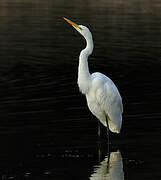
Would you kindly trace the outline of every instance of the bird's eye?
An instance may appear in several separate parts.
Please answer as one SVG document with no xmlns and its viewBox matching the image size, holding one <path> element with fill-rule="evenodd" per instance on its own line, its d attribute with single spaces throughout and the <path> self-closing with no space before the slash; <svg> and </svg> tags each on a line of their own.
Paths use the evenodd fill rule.
<svg viewBox="0 0 161 180">
<path fill-rule="evenodd" d="M 82 31 L 83 30 L 82 27 L 79 26 L 79 29 Z"/>
</svg>

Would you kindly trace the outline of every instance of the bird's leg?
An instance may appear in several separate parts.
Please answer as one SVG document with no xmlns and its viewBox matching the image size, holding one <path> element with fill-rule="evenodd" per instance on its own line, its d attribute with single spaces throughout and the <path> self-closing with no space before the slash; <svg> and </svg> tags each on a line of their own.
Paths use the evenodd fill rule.
<svg viewBox="0 0 161 180">
<path fill-rule="evenodd" d="M 98 150 L 98 161 L 100 164 L 101 160 L 102 154 L 100 145 L 99 143 Z"/>
<path fill-rule="evenodd" d="M 107 119 L 106 118 L 107 130 L 107 136 L 108 144 L 110 143 L 109 140 L 110 142 L 109 133 L 109 127 Z"/>
<path fill-rule="evenodd" d="M 107 164 L 107 169 L 109 173 L 110 161 L 110 152 L 108 155 Z"/>
<path fill-rule="evenodd" d="M 101 128 L 100 130 L 101 126 L 100 128 L 100 122 L 98 120 L 98 137 L 100 140 L 101 132 Z"/>
<path fill-rule="evenodd" d="M 107 137 L 108 143 L 107 152 L 108 158 L 107 165 L 109 165 L 110 153 L 110 144 L 109 131 L 108 118 L 106 117 L 107 131 Z"/>
<path fill-rule="evenodd" d="M 98 122 L 98 160 L 100 164 L 101 160 L 101 153 L 102 155 L 101 150 L 101 125 L 99 121 Z"/>
</svg>

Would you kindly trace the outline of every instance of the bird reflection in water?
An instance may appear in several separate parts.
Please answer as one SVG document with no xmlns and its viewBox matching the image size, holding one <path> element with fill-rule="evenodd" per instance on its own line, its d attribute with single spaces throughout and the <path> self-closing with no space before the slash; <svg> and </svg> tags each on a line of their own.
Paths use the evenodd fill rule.
<svg viewBox="0 0 161 180">
<path fill-rule="evenodd" d="M 106 157 L 105 158 L 98 166 L 95 166 L 93 174 L 91 174 L 90 180 L 124 180 L 123 163 L 121 154 L 118 150 L 117 152 L 111 152 L 109 159 L 108 156 Z"/>
</svg>

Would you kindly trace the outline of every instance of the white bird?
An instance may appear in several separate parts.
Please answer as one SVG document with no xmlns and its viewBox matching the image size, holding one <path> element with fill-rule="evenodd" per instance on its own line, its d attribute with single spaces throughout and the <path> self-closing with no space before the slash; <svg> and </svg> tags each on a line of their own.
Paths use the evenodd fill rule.
<svg viewBox="0 0 161 180">
<path fill-rule="evenodd" d="M 78 85 L 80 90 L 86 97 L 88 106 L 93 115 L 95 115 L 104 126 L 107 127 L 107 131 L 108 137 L 109 139 L 109 130 L 115 133 L 120 133 L 120 131 L 122 124 L 122 116 L 123 110 L 122 99 L 119 92 L 117 88 L 111 79 L 104 75 L 104 74 L 97 72 L 90 74 L 88 66 L 88 56 L 92 54 L 93 48 L 93 40 L 92 35 L 89 29 L 83 25 L 79 25 L 66 18 L 64 18 L 67 22 L 73 26 L 85 39 L 87 44 L 86 43 L 86 48 L 81 51 L 80 54 L 79 58 L 78 77 Z"/>
</svg>

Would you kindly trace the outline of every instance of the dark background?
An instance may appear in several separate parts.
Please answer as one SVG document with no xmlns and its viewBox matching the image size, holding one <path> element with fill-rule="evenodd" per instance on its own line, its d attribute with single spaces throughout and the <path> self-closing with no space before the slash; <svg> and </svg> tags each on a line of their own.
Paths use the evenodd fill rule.
<svg viewBox="0 0 161 180">
<path fill-rule="evenodd" d="M 88 179 L 92 173 L 99 160 L 97 149 L 101 150 L 103 160 L 107 152 L 106 145 L 106 130 L 102 126 L 102 140 L 98 144 L 97 129 L 97 120 L 89 111 L 87 107 L 85 97 L 81 95 L 77 86 L 77 77 L 78 57 L 81 50 L 85 45 L 84 39 L 70 26 L 61 18 L 65 16 L 79 24 L 87 25 L 93 33 L 95 48 L 89 60 L 90 73 L 97 71 L 104 73 L 114 81 L 118 88 L 123 99 L 124 109 L 122 130 L 120 135 L 111 133 L 111 151 L 120 150 L 123 159 L 124 173 L 125 179 L 161 179 L 160 162 L 161 158 L 160 151 L 161 125 L 160 121 L 161 117 L 160 105 L 161 99 L 161 76 L 160 72 L 161 66 L 161 10 L 160 12 L 161 2 L 157 0 L 132 0 L 128 1 L 120 0 L 101 0 L 97 1 L 89 0 L 74 1 L 54 0 L 17 0 L 13 1 L 7 0 L 1 0 L 0 7 L 0 126 L 0 178 L 5 179 L 56 179 Z"/>
</svg>

